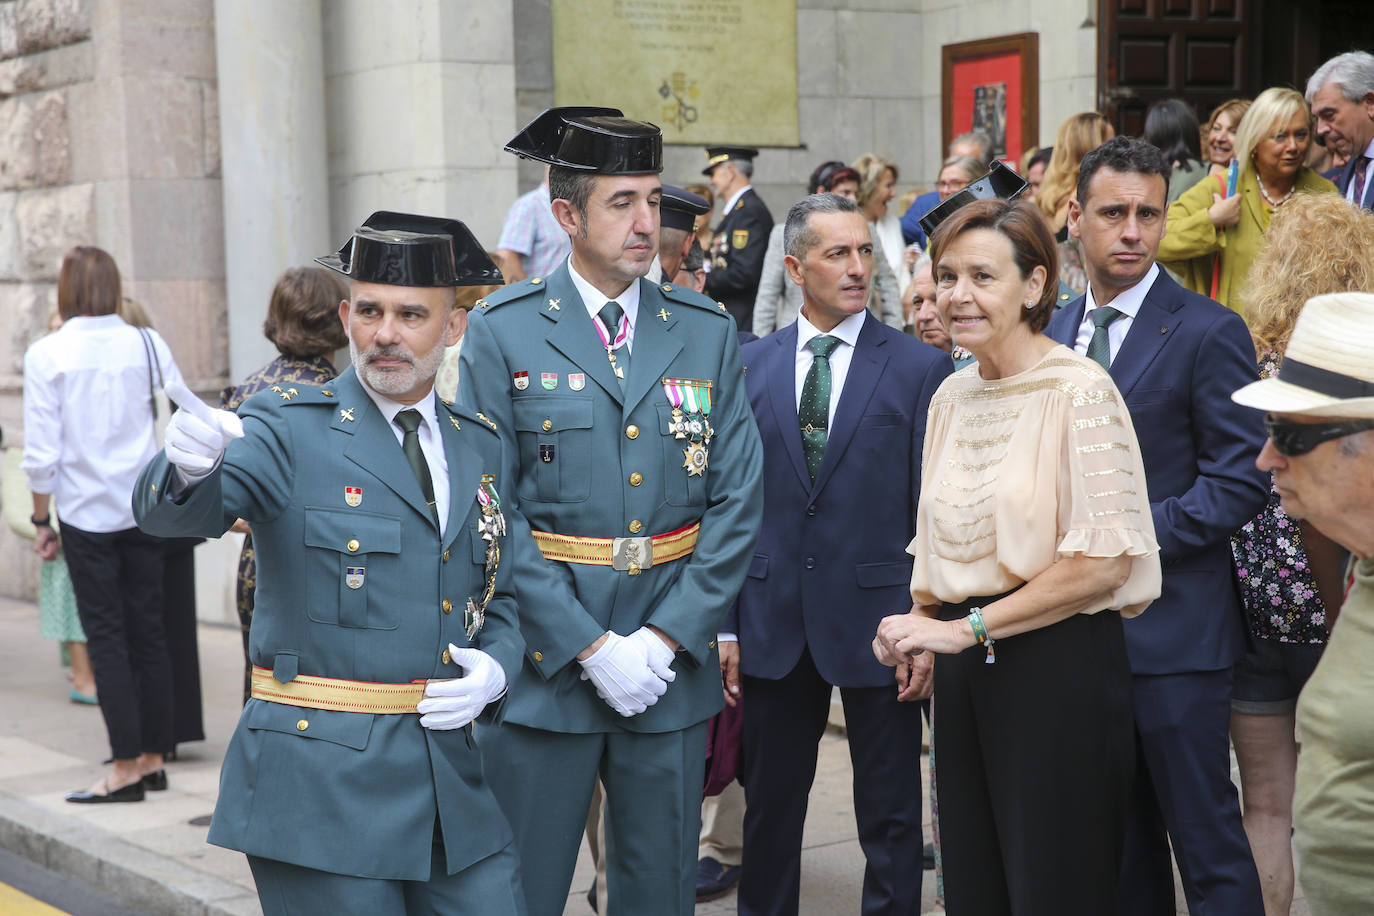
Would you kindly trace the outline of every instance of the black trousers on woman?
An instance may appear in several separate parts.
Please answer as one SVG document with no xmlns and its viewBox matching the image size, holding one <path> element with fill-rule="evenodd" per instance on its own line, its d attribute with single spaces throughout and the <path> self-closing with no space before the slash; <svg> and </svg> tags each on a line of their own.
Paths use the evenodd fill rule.
<svg viewBox="0 0 1374 916">
<path fill-rule="evenodd" d="M 134 528 L 108 533 L 86 532 L 64 522 L 61 526 L 61 537 L 94 675 L 98 698 L 109 736 L 113 758 L 132 759 L 144 752 L 163 753 L 172 746 L 172 679 L 163 621 L 164 542 Z"/>
<path fill-rule="evenodd" d="M 1120 616 L 1113 610 L 1074 616 L 1047 627 L 996 641 L 996 663 L 987 665 L 984 646 L 936 657 L 934 696 L 940 833 L 946 905 L 950 916 L 1023 916 L 1078 914 L 1108 916 L 1117 912 L 1117 889 L 1134 758 L 1131 682 Z M 942 608 L 941 619 L 958 619 L 996 599 L 978 598 Z"/>
</svg>

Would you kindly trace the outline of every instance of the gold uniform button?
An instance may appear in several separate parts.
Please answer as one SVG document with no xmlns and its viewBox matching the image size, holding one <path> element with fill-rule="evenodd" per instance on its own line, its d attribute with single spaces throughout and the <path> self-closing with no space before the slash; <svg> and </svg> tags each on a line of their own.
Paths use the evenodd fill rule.
<svg viewBox="0 0 1374 916">
<path fill-rule="evenodd" d="M 553 425 L 551 419 L 544 419 L 541 425 L 542 430 L 547 432 L 551 430 Z"/>
<path fill-rule="evenodd" d="M 536 277 L 532 278 L 530 282 L 534 285 L 539 285 L 543 282 L 542 278 Z"/>
<path fill-rule="evenodd" d="M 642 530 L 643 526 L 641 521 L 636 519 L 631 521 L 629 524 L 628 529 L 631 533 L 636 534 Z"/>
<path fill-rule="evenodd" d="M 631 424 L 626 428 L 625 433 L 626 437 L 632 440 L 637 438 L 639 434 L 639 428 L 635 425 Z"/>
<path fill-rule="evenodd" d="M 329 390 L 321 390 L 321 394 L 326 397 L 333 397 L 333 392 Z"/>
<path fill-rule="evenodd" d="M 445 564 L 449 562 L 450 558 L 450 550 L 445 550 L 442 556 L 442 560 Z"/>
<path fill-rule="evenodd" d="M 543 662 L 543 654 L 539 651 L 535 651 L 532 656 L 536 662 Z"/>
<path fill-rule="evenodd" d="M 442 602 L 442 609 L 445 614 L 448 614 L 452 612 L 452 603 L 450 599 L 445 598 Z"/>
<path fill-rule="evenodd" d="M 635 472 L 630 475 L 629 480 L 630 485 L 635 487 L 640 486 L 643 480 L 643 476 L 639 472 Z"/>
<path fill-rule="evenodd" d="M 451 661 L 451 656 L 449 650 L 445 649 L 441 656 L 441 660 L 443 664 L 449 664 Z"/>
<path fill-rule="evenodd" d="M 309 726 L 308 720 L 302 719 L 297 722 L 296 727 L 299 731 L 303 732 L 307 730 Z"/>
<path fill-rule="evenodd" d="M 348 552 L 357 552 L 360 548 L 360 542 L 356 539 L 350 539 L 346 545 Z"/>
</svg>

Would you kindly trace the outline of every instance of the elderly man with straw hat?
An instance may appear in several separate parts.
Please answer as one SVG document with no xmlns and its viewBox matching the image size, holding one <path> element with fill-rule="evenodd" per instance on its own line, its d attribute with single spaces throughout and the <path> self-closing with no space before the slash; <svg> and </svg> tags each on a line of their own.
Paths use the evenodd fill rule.
<svg viewBox="0 0 1374 916">
<path fill-rule="evenodd" d="M 1297 771 L 1295 818 L 1300 880 L 1313 916 L 1366 913 L 1374 891 L 1374 719 L 1367 714 L 1374 700 L 1374 667 L 1368 662 L 1374 651 L 1374 293 L 1336 293 L 1310 298 L 1297 320 L 1279 376 L 1245 386 L 1232 395 L 1237 403 L 1265 410 L 1268 439 L 1256 463 L 1260 469 L 1271 470 L 1286 514 L 1308 521 L 1352 553 L 1343 603 L 1329 646 L 1298 701 L 1298 721 L 1303 743 Z"/>
</svg>

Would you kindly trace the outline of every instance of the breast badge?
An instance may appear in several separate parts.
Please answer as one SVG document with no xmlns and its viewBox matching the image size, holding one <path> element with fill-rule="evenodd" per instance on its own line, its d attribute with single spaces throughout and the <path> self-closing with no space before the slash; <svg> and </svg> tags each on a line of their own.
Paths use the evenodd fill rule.
<svg viewBox="0 0 1374 916">
<path fill-rule="evenodd" d="M 735 249 L 742 249 L 746 247 L 749 241 L 749 230 L 734 230 L 731 234 L 731 243 Z"/>
<path fill-rule="evenodd" d="M 688 476 L 703 476 L 709 461 L 709 447 L 714 435 L 714 430 L 708 421 L 712 406 L 711 397 L 713 381 L 704 380 L 664 378 L 662 382 L 665 393 L 673 408 L 667 431 L 673 434 L 675 438 L 686 441 L 683 466 L 687 471 Z"/>
<path fill-rule="evenodd" d="M 585 374 L 581 373 L 570 373 L 568 376 L 568 385 L 571 391 L 582 391 L 585 387 Z"/>
<path fill-rule="evenodd" d="M 355 508 L 361 505 L 363 497 L 363 491 L 361 487 L 351 486 L 344 486 L 344 500 L 347 505 Z"/>
<path fill-rule="evenodd" d="M 345 572 L 345 583 L 347 587 L 354 590 L 359 589 L 364 585 L 365 579 L 365 567 L 348 566 Z"/>
<path fill-rule="evenodd" d="M 513 373 L 513 385 L 516 391 L 523 391 L 527 389 L 529 385 L 529 375 L 528 371 L 518 371 Z"/>
<path fill-rule="evenodd" d="M 557 389 L 559 380 L 557 372 L 541 372 L 541 385 L 546 390 L 552 391 Z"/>
</svg>

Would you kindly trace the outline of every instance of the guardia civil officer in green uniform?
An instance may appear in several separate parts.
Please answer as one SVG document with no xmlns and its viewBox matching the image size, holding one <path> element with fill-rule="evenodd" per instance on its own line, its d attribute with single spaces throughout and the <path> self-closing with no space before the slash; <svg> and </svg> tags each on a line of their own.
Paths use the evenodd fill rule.
<svg viewBox="0 0 1374 916">
<path fill-rule="evenodd" d="M 524 914 L 511 831 L 486 781 L 470 723 L 479 714 L 499 716 L 509 677 L 519 670 L 523 653 L 510 581 L 523 550 L 539 559 L 527 527 L 506 497 L 515 482 L 495 426 L 479 413 L 438 400 L 432 383 L 445 349 L 463 335 L 468 313 L 455 306 L 456 286 L 499 283 L 499 273 L 460 221 L 382 212 L 373 215 L 338 253 L 319 261 L 347 276 L 351 294 L 339 306 L 354 366 L 323 387 L 277 385 L 249 399 L 238 413 L 180 410 L 167 428 L 165 452 L 146 467 L 135 490 L 135 513 L 143 530 L 161 535 L 218 537 L 240 516 L 252 526 L 258 564 L 257 607 L 251 631 L 252 691 L 225 758 L 209 842 L 247 853 L 265 913 Z"/>
<path fill-rule="evenodd" d="M 723 303 L 736 320 L 740 330 L 751 330 L 753 307 L 761 277 L 770 234 L 775 223 L 766 205 L 752 188 L 753 161 L 759 151 L 753 147 L 717 146 L 707 149 L 708 164 L 703 173 L 708 179 L 716 198 L 722 202 L 722 219 L 716 228 L 711 250 L 705 292 Z"/>
<path fill-rule="evenodd" d="M 654 257 L 659 230 L 660 129 L 601 107 L 546 110 L 511 141 L 506 150 L 550 164 L 552 211 L 572 240 L 571 259 L 550 276 L 531 278 L 478 302 L 462 353 L 460 400 L 489 415 L 514 441 L 519 463 L 515 495 L 544 556 L 542 563 L 516 571 L 521 623 L 527 646 L 523 668 L 513 676 L 504 725 L 479 730 L 493 788 L 515 830 L 531 915 L 558 916 L 564 909 L 595 777 L 599 771 L 607 794 L 608 908 L 612 916 L 692 913 L 707 720 L 723 706 L 716 630 L 742 584 L 761 525 L 761 445 L 745 392 L 734 324 L 717 304 L 692 291 L 643 279 Z"/>
</svg>

